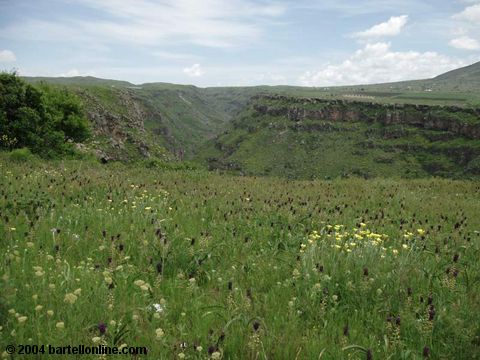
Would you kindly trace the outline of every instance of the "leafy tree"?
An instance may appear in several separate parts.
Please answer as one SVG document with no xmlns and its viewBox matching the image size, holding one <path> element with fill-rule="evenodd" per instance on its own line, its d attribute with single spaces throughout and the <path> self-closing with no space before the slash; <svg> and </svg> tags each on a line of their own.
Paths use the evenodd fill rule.
<svg viewBox="0 0 480 360">
<path fill-rule="evenodd" d="M 0 148 L 11 150 L 15 148 L 29 148 L 32 152 L 47 156 L 63 153 L 72 148 L 68 142 L 80 142 L 86 140 L 90 134 L 89 123 L 85 116 L 80 100 L 65 89 L 58 89 L 43 84 L 38 88 L 26 83 L 14 73 L 0 73 Z"/>
</svg>

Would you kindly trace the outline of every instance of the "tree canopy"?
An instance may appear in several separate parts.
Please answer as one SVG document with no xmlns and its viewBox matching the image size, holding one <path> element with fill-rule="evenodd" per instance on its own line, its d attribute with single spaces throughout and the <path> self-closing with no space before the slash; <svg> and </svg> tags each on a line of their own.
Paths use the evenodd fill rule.
<svg viewBox="0 0 480 360">
<path fill-rule="evenodd" d="M 90 135 L 89 123 L 85 116 L 81 101 L 73 94 L 64 89 L 56 88 L 42 84 L 38 87 L 28 84 L 14 73 L 0 73 L 0 149 L 29 148 L 32 152 L 48 157 L 67 152 L 71 147 L 71 142 L 80 142 L 86 140 Z"/>
</svg>

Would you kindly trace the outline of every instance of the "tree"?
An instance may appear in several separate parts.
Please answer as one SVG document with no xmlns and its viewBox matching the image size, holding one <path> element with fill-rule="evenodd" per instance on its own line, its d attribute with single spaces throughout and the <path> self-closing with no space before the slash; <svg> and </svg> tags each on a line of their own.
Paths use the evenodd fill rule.
<svg viewBox="0 0 480 360">
<path fill-rule="evenodd" d="M 14 73 L 0 73 L 0 148 L 9 149 L 27 147 L 33 152 L 46 156 L 63 153 L 72 147 L 68 142 L 80 142 L 86 140 L 90 135 L 90 129 L 88 121 L 85 116 L 80 100 L 73 94 L 64 89 L 57 89 L 42 83 L 38 88 L 26 83 Z"/>
</svg>

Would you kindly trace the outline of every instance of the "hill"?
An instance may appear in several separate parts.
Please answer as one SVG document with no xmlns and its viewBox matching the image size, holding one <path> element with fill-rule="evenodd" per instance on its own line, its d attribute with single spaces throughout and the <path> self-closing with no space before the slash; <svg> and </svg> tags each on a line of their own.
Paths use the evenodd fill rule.
<svg viewBox="0 0 480 360">
<path fill-rule="evenodd" d="M 300 99 L 315 99 L 329 101 L 341 100 L 347 103 L 408 104 L 435 106 L 453 106 L 459 108 L 475 108 L 480 105 L 480 62 L 445 74 L 432 79 L 362 86 L 322 87 L 315 88 L 287 86 L 224 87 L 201 88 L 193 86 L 162 83 L 150 83 L 138 85 L 123 81 L 100 79 L 92 77 L 50 78 L 24 78 L 31 83 L 45 82 L 66 88 L 80 96 L 84 103 L 96 136 L 93 142 L 87 145 L 103 158 L 116 160 L 131 161 L 151 156 L 163 158 L 192 159 L 200 151 L 199 158 L 205 161 L 206 153 L 211 152 L 205 144 L 213 139 L 226 131 L 231 135 L 237 133 L 238 120 L 231 128 L 231 121 L 239 118 L 241 123 L 255 121 L 247 118 L 252 115 L 246 107 L 252 98 L 262 95 L 277 95 Z M 291 139 L 285 149 L 279 142 L 274 147 L 279 151 L 285 151 L 290 154 L 289 147 L 297 140 Z M 388 168 L 396 174 L 395 167 L 385 164 L 379 168 Z M 345 143 L 340 132 L 336 141 Z M 227 159 L 224 155 L 217 154 L 213 157 Z M 331 145 L 327 142 L 322 144 L 323 149 Z M 404 141 L 408 140 L 409 135 L 404 135 Z M 361 141 L 360 131 L 357 141 Z M 265 173 L 257 170 L 252 173 Z M 369 126 L 360 123 L 360 127 Z M 426 174 L 419 170 L 417 174 Z"/>
<path fill-rule="evenodd" d="M 200 151 L 198 159 L 211 169 L 225 170 L 248 175 L 263 175 L 286 176 L 292 178 L 327 178 L 340 176 L 383 177 L 465 176 L 480 175 L 480 111 L 476 109 L 422 105 L 388 105 L 355 101 L 311 99 L 278 96 L 256 96 L 232 124 L 231 128 L 210 142 Z"/>
</svg>

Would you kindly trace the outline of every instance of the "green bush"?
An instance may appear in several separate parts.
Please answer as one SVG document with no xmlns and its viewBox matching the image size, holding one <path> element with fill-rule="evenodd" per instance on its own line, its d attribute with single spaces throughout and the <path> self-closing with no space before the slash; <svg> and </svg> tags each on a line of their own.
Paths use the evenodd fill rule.
<svg viewBox="0 0 480 360">
<path fill-rule="evenodd" d="M 88 138 L 90 134 L 89 122 L 86 118 L 80 101 L 77 97 L 66 90 L 50 87 L 44 84 L 37 88 L 25 82 L 14 73 L 0 73 L 0 149 L 12 150 L 18 148 L 26 148 L 45 157 L 51 157 L 68 152 L 70 146 L 69 142 L 81 142 Z"/>
<path fill-rule="evenodd" d="M 32 158 L 32 154 L 30 150 L 27 148 L 22 148 L 13 150 L 9 153 L 9 157 L 11 161 L 20 162 L 25 162 Z"/>
</svg>

